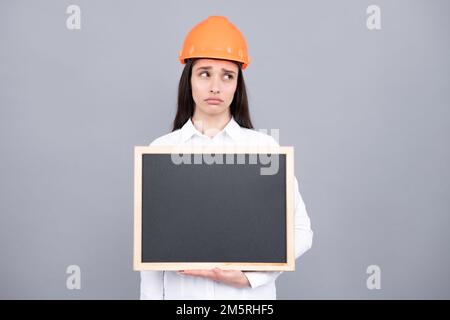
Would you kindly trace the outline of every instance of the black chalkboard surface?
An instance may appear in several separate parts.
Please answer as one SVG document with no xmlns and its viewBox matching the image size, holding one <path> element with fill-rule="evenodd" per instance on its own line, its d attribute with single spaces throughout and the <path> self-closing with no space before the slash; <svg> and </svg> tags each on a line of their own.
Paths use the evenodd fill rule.
<svg viewBox="0 0 450 320">
<path fill-rule="evenodd" d="M 295 266 L 293 255 L 293 196 L 292 191 L 293 169 L 293 147 L 264 148 L 260 147 L 236 147 L 232 149 L 224 147 L 184 147 L 175 151 L 173 147 L 149 146 L 151 147 L 135 147 L 135 215 L 134 270 L 171 270 L 204 269 L 215 267 L 226 269 L 251 270 L 293 270 Z"/>
</svg>

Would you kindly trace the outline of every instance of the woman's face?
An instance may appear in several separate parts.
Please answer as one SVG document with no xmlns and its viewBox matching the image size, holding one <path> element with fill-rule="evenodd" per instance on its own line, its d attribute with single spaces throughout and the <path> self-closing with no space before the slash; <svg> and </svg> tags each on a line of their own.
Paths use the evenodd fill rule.
<svg viewBox="0 0 450 320">
<path fill-rule="evenodd" d="M 195 61 L 192 70 L 191 80 L 192 94 L 196 106 L 194 111 L 209 115 L 217 115 L 229 111 L 229 107 L 232 102 L 237 85 L 238 67 L 235 63 L 226 60 L 206 59 L 200 59 Z"/>
</svg>

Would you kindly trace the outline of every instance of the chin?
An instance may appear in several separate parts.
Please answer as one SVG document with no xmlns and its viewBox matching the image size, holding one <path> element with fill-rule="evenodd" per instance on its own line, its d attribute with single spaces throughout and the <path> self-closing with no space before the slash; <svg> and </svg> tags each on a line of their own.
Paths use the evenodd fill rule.
<svg viewBox="0 0 450 320">
<path fill-rule="evenodd" d="M 219 105 L 207 105 L 203 107 L 202 106 L 201 111 L 204 113 L 210 115 L 216 115 L 221 114 L 227 111 L 227 108 Z"/>
</svg>

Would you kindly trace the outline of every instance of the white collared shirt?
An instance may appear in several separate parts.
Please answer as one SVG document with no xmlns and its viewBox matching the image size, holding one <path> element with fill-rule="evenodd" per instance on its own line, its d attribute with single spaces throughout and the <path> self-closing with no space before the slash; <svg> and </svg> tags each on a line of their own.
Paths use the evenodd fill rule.
<svg viewBox="0 0 450 320">
<path fill-rule="evenodd" d="M 248 271 L 244 272 L 250 283 L 251 287 L 245 288 L 237 288 L 215 281 L 206 278 L 183 275 L 179 275 L 176 271 L 141 271 L 140 299 L 181 299 L 192 300 L 201 299 L 205 300 L 222 299 L 247 299 L 251 300 L 262 299 L 276 299 L 275 280 L 282 272 L 262 271 Z M 233 117 L 223 129 L 211 138 L 197 130 L 190 119 L 181 128 L 154 140 L 150 145 L 157 146 L 279 146 L 276 140 L 269 135 L 258 131 L 240 127 Z M 311 248 L 313 235 L 309 218 L 298 187 L 298 181 L 294 177 L 295 209 L 295 257 L 297 258 Z"/>
</svg>

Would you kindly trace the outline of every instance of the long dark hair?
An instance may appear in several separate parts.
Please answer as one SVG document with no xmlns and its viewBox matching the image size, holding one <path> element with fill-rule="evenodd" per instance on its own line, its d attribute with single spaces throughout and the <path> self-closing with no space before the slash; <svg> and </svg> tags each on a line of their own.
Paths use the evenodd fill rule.
<svg viewBox="0 0 450 320">
<path fill-rule="evenodd" d="M 173 123 L 173 127 L 172 131 L 179 129 L 194 115 L 195 103 L 192 96 L 191 77 L 193 65 L 196 59 L 187 59 L 186 63 L 180 78 L 178 90 L 177 112 Z M 250 117 L 247 94 L 244 80 L 241 68 L 241 64 L 235 62 L 238 66 L 238 71 L 237 86 L 230 108 L 231 114 L 239 125 L 246 128 L 253 129 L 253 126 Z"/>
</svg>

